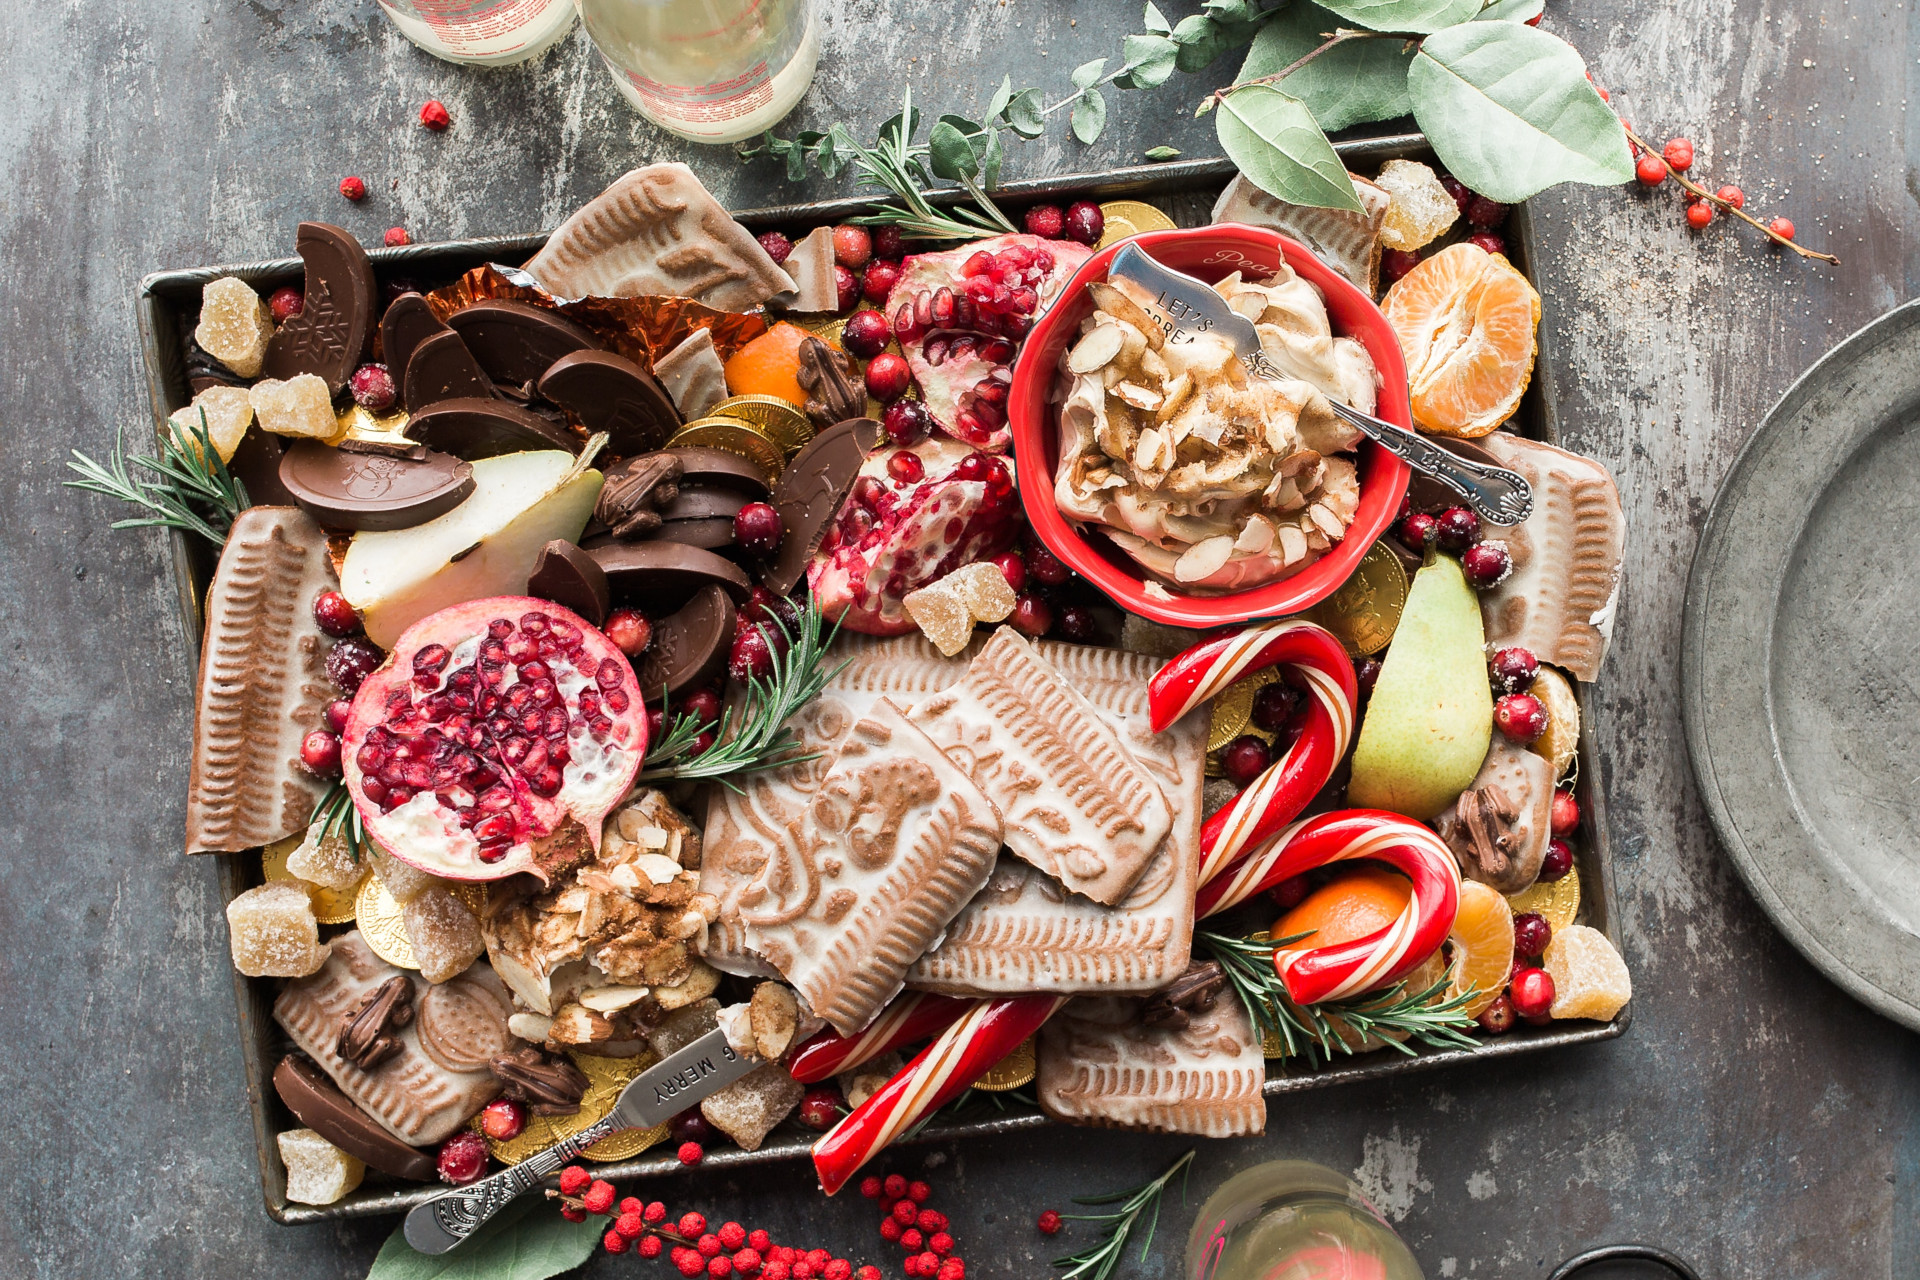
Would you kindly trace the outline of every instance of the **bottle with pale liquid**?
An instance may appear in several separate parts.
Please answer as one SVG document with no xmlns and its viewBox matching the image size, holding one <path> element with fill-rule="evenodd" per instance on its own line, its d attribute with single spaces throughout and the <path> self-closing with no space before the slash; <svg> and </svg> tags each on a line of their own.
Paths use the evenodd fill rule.
<svg viewBox="0 0 1920 1280">
<path fill-rule="evenodd" d="M 583 22 L 619 89 L 644 117 L 671 133 L 701 143 L 730 143 L 756 136 L 783 118 L 810 87 L 820 54 L 814 0 L 576 0 Z"/>
<path fill-rule="evenodd" d="M 1278 1161 L 1247 1169 L 1224 1182 L 1203 1205 L 1189 1237 L 1186 1272 L 1188 1280 L 1423 1280 L 1417 1262 L 1380 1213 L 1350 1180 L 1322 1166 L 1303 1161 Z"/>
<path fill-rule="evenodd" d="M 438 58 L 467 65 L 504 66 L 528 60 L 551 47 L 570 31 L 576 16 L 573 0 L 378 0 L 379 6 L 404 36 Z"/>
</svg>

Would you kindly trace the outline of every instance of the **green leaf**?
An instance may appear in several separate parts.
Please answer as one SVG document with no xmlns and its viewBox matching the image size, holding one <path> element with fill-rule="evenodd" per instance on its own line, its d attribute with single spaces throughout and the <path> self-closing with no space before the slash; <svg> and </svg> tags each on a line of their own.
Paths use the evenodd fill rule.
<svg viewBox="0 0 1920 1280">
<path fill-rule="evenodd" d="M 1264 15 L 1254 0 L 1205 0 L 1203 6 L 1206 16 L 1219 23 L 1231 26 L 1247 26 L 1257 23 Z"/>
<path fill-rule="evenodd" d="M 1009 126 L 1023 138 L 1032 139 L 1041 136 L 1045 129 L 1041 91 L 1037 88 L 1027 88 L 1016 94 L 1005 110 Z"/>
<path fill-rule="evenodd" d="M 1544 10 L 1544 0 L 1493 0 L 1474 17 L 1478 21 L 1499 20 L 1525 23 L 1541 15 Z"/>
<path fill-rule="evenodd" d="M 1469 21 L 1479 14 L 1482 0 L 1325 0 L 1324 7 L 1355 25 L 1375 30 L 1427 34 Z"/>
<path fill-rule="evenodd" d="M 1107 112 L 1104 97 L 1097 89 L 1087 88 L 1076 101 L 1071 117 L 1071 130 L 1076 139 L 1085 144 L 1094 143 L 1104 130 Z"/>
<path fill-rule="evenodd" d="M 946 118 L 934 124 L 929 140 L 931 167 L 938 177 L 951 181 L 977 178 L 979 167 L 978 158 L 964 133 Z"/>
<path fill-rule="evenodd" d="M 465 1242 L 444 1255 L 427 1255 L 415 1252 L 404 1239 L 403 1226 L 396 1227 L 375 1258 L 366 1280 L 546 1280 L 578 1267 L 593 1254 L 606 1225 L 594 1216 L 579 1224 L 570 1223 L 540 1197 L 530 1194 L 503 1212 Z"/>
<path fill-rule="evenodd" d="M 1224 150 L 1248 179 L 1273 196 L 1292 204 L 1362 211 L 1345 168 L 1305 104 L 1272 86 L 1247 86 L 1226 96 L 1216 117 L 1216 130 Z"/>
<path fill-rule="evenodd" d="M 1178 47 L 1176 65 L 1181 72 L 1194 73 L 1204 69 L 1226 50 L 1244 41 L 1236 39 L 1234 32 L 1202 15 L 1196 14 L 1185 18 L 1175 27 L 1171 37 Z"/>
<path fill-rule="evenodd" d="M 1107 59 L 1099 58 L 1076 67 L 1069 78 L 1076 89 L 1085 90 L 1099 80 L 1107 64 Z"/>
<path fill-rule="evenodd" d="M 1147 0 L 1144 11 L 1143 23 L 1150 33 L 1162 35 L 1171 35 L 1171 28 L 1163 14 L 1151 0 Z"/>
<path fill-rule="evenodd" d="M 1144 151 L 1144 158 L 1151 162 L 1163 162 L 1177 159 L 1183 152 L 1170 146 L 1160 145 Z"/>
<path fill-rule="evenodd" d="M 1010 73 L 1004 77 L 1001 85 L 990 100 L 985 114 L 988 121 L 992 121 L 1001 117 L 1014 96 Z"/>
<path fill-rule="evenodd" d="M 1568 43 L 1523 24 L 1496 21 L 1463 25 L 1427 38 L 1409 70 L 1409 88 L 1415 116 L 1445 167 L 1471 189 L 1503 203 L 1516 203 L 1562 181 L 1611 186 L 1629 181 L 1635 171 L 1620 121 L 1585 77 L 1584 63 Z"/>
<path fill-rule="evenodd" d="M 837 177 L 847 164 L 850 158 L 837 152 L 835 135 L 830 132 L 821 141 L 815 155 L 815 163 L 823 175 L 830 179 Z"/>
<path fill-rule="evenodd" d="M 1166 82 L 1175 71 L 1179 48 L 1171 39 L 1158 35 L 1129 35 L 1123 39 L 1124 70 L 1116 82 L 1127 88 L 1139 89 L 1156 87 Z"/>
<path fill-rule="evenodd" d="M 1305 102 L 1324 131 L 1340 130 L 1358 123 L 1382 121 L 1409 115 L 1412 107 L 1407 92 L 1407 69 L 1414 55 L 1403 40 L 1365 39 L 1342 43 L 1313 59 L 1278 82 L 1285 92 Z M 1298 0 L 1261 28 L 1236 78 L 1239 83 L 1279 73 L 1325 42 L 1324 34 L 1340 26 L 1340 20 L 1318 5 Z"/>
<path fill-rule="evenodd" d="M 786 153 L 786 175 L 789 182 L 798 182 L 804 180 L 806 173 L 806 152 L 804 146 L 794 145 Z"/>
</svg>

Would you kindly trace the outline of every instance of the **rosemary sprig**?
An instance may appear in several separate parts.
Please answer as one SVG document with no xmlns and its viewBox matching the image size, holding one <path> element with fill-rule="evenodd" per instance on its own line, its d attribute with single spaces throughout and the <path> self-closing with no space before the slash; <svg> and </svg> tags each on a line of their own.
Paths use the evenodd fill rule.
<svg viewBox="0 0 1920 1280">
<path fill-rule="evenodd" d="M 773 620 L 790 642 L 785 647 L 774 645 L 772 678 L 749 680 L 743 707 L 727 709 L 715 729 L 715 743 L 704 753 L 693 755 L 694 742 L 710 727 L 691 716 L 677 715 L 659 742 L 651 744 L 638 781 L 718 779 L 730 788 L 734 786 L 728 775 L 777 768 L 815 758 L 821 753 L 800 751 L 787 720 L 818 693 L 840 669 L 824 670 L 824 658 L 838 625 L 823 636 L 824 622 L 816 605 L 810 600 L 791 632 L 777 615 Z"/>
<path fill-rule="evenodd" d="M 316 843 L 323 843 L 338 831 L 351 858 L 358 865 L 366 848 L 366 833 L 359 813 L 343 780 L 336 779 L 315 807 L 313 817 L 309 825 L 320 824 L 320 831 Z"/>
<path fill-rule="evenodd" d="M 1162 1193 L 1170 1180 L 1189 1166 L 1196 1152 L 1189 1150 L 1157 1178 L 1135 1189 L 1095 1196 L 1075 1198 L 1074 1203 L 1089 1206 L 1117 1204 L 1121 1207 L 1112 1213 L 1061 1215 L 1067 1219 L 1111 1224 L 1100 1240 L 1079 1252 L 1055 1260 L 1053 1266 L 1065 1269 L 1063 1280 L 1107 1280 L 1121 1261 L 1130 1237 L 1142 1214 L 1148 1214 L 1139 1257 L 1144 1262 L 1156 1228 Z"/>
<path fill-rule="evenodd" d="M 75 449 L 67 464 L 81 479 L 65 481 L 64 485 L 116 498 L 153 513 L 113 522 L 113 529 L 154 526 L 177 528 L 200 535 L 218 546 L 223 545 L 236 515 L 251 504 L 243 483 L 230 472 L 213 447 L 202 408 L 199 424 L 188 433 L 169 420 L 169 438 L 162 442 L 161 456 L 125 455 L 123 433 L 117 430 L 115 448 L 106 466 Z M 132 474 L 130 466 L 150 472 L 157 478 L 150 479 Z"/>
<path fill-rule="evenodd" d="M 1276 940 L 1239 937 L 1198 929 L 1195 940 L 1221 968 L 1261 1034 L 1278 1039 L 1287 1057 L 1304 1056 L 1316 1067 L 1336 1053 L 1351 1055 L 1369 1035 L 1410 1057 L 1415 1055 L 1410 1043 L 1436 1047 L 1473 1047 L 1477 1042 L 1466 1030 L 1475 1024 L 1461 1011 L 1475 994 L 1472 990 L 1444 999 L 1438 999 L 1448 983 L 1445 977 L 1416 994 L 1403 982 L 1384 991 L 1350 1000 L 1303 1006 L 1290 999 L 1273 964 L 1275 950 L 1300 939 L 1306 934 Z"/>
</svg>

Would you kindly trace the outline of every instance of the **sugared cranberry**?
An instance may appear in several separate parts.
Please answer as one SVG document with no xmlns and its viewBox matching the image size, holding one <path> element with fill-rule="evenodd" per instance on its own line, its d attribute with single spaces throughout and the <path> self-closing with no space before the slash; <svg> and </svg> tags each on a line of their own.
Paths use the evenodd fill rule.
<svg viewBox="0 0 1920 1280">
<path fill-rule="evenodd" d="M 1303 705 L 1304 699 L 1300 691 L 1280 680 L 1261 687 L 1255 695 L 1251 711 L 1251 721 L 1258 728 L 1269 733 L 1276 733 L 1289 726 Z"/>
<path fill-rule="evenodd" d="M 1566 841 L 1557 838 L 1550 841 L 1538 874 L 1538 879 L 1550 883 L 1560 880 L 1572 870 L 1574 858 L 1572 850 Z"/>
<path fill-rule="evenodd" d="M 799 1106 L 798 1119 L 803 1126 L 822 1132 L 832 1129 L 839 1121 L 841 1114 L 841 1096 L 838 1088 L 831 1086 L 817 1086 L 806 1091 Z"/>
<path fill-rule="evenodd" d="M 1454 201 L 1459 213 L 1464 214 L 1476 197 L 1464 183 L 1448 174 L 1440 177 L 1440 183 Z"/>
<path fill-rule="evenodd" d="M 1545 705 L 1531 694 L 1521 693 L 1503 696 L 1495 703 L 1493 717 L 1494 725 L 1510 740 L 1523 745 L 1536 741 L 1547 730 L 1549 717 Z"/>
<path fill-rule="evenodd" d="M 1007 620 L 1014 628 L 1027 637 L 1036 638 L 1046 635 L 1051 628 L 1053 621 L 1053 614 L 1050 604 L 1041 596 L 1030 594 L 1021 594 L 1017 599 L 1014 610 Z"/>
<path fill-rule="evenodd" d="M 428 99 L 420 109 L 419 118 L 422 125 L 429 130 L 437 132 L 446 130 L 451 123 L 449 111 L 442 102 L 436 99 Z"/>
<path fill-rule="evenodd" d="M 858 303 L 861 295 L 861 284 L 859 278 L 847 268 L 836 263 L 833 268 L 836 293 L 835 310 L 839 312 L 848 311 Z"/>
<path fill-rule="evenodd" d="M 1104 215 L 1098 205 L 1087 201 L 1079 201 L 1066 208 L 1064 219 L 1065 237 L 1087 246 L 1094 246 L 1104 233 Z"/>
<path fill-rule="evenodd" d="M 414 243 L 410 234 L 403 226 L 395 226 L 387 229 L 383 234 L 383 242 L 386 247 L 403 247 Z"/>
<path fill-rule="evenodd" d="M 764 683 L 772 679 L 775 664 L 773 646 L 763 625 L 745 625 L 736 630 L 729 654 L 728 671 L 733 680 L 744 685 L 756 680 Z"/>
<path fill-rule="evenodd" d="M 872 229 L 873 254 L 876 258 L 898 261 L 904 254 L 905 243 L 903 233 L 897 225 L 886 225 Z"/>
<path fill-rule="evenodd" d="M 1436 541 L 1441 549 L 1456 554 L 1463 552 L 1470 546 L 1480 541 L 1481 533 L 1479 518 L 1470 508 L 1457 506 L 1448 508 L 1437 517 L 1436 530 Z"/>
<path fill-rule="evenodd" d="M 794 245 L 790 239 L 778 231 L 769 231 L 757 237 L 758 243 L 776 265 L 784 263 L 791 255 Z"/>
<path fill-rule="evenodd" d="M 1524 912 L 1514 916 L 1515 949 L 1518 954 L 1529 957 L 1538 957 L 1543 953 L 1552 937 L 1552 927 L 1541 914 L 1533 912 Z"/>
<path fill-rule="evenodd" d="M 1468 237 L 1468 241 L 1489 254 L 1505 255 L 1507 249 L 1506 241 L 1499 234 L 1491 232 L 1477 232 Z"/>
<path fill-rule="evenodd" d="M 367 189 L 363 180 L 357 176 L 348 176 L 341 180 L 339 186 L 340 194 L 350 201 L 357 202 L 366 198 Z"/>
<path fill-rule="evenodd" d="M 862 296 L 869 302 L 875 305 L 883 304 L 897 283 L 902 273 L 898 263 L 885 259 L 877 258 L 870 262 L 862 276 Z"/>
<path fill-rule="evenodd" d="M 882 352 L 872 358 L 865 369 L 865 386 L 871 396 L 885 405 L 901 399 L 911 383 L 911 370 L 904 357 L 888 352 Z"/>
<path fill-rule="evenodd" d="M 481 1115 L 482 1130 L 488 1138 L 501 1142 L 510 1141 L 519 1136 L 525 1126 L 527 1114 L 524 1104 L 511 1098 L 497 1098 L 483 1109 Z"/>
<path fill-rule="evenodd" d="M 1500 227 L 1508 217 L 1509 206 L 1492 200 L 1484 196 L 1475 195 L 1463 211 L 1470 225 L 1478 230 L 1489 231 Z"/>
<path fill-rule="evenodd" d="M 1571 790 L 1563 788 L 1557 790 L 1552 803 L 1550 824 L 1552 835 L 1564 838 L 1578 827 L 1580 819 L 1580 807 Z"/>
<path fill-rule="evenodd" d="M 272 319 L 277 325 L 302 314 L 304 307 L 304 292 L 300 286 L 287 285 L 274 290 L 269 299 L 269 308 Z"/>
<path fill-rule="evenodd" d="M 301 764 L 311 773 L 322 778 L 329 778 L 339 775 L 341 768 L 341 743 L 337 733 L 329 730 L 313 730 L 303 737 L 300 748 Z"/>
<path fill-rule="evenodd" d="M 1486 540 L 1468 547 L 1462 554 L 1462 568 L 1469 585 L 1478 590 L 1488 590 L 1505 581 L 1512 571 L 1512 558 L 1506 543 L 1499 540 Z"/>
<path fill-rule="evenodd" d="M 484 1171 L 488 1158 L 488 1150 L 485 1139 L 481 1135 L 470 1130 L 462 1130 L 447 1139 L 440 1148 L 437 1159 L 437 1167 L 441 1181 L 456 1186 L 463 1186 L 476 1181 Z"/>
<path fill-rule="evenodd" d="M 1538 660 L 1530 650 L 1520 647 L 1510 647 L 1497 650 L 1488 664 L 1493 685 L 1503 694 L 1513 694 L 1523 692 L 1530 688 L 1538 672 Z"/>
<path fill-rule="evenodd" d="M 882 424 L 890 442 L 897 446 L 908 447 L 919 444 L 930 434 L 933 424 L 932 416 L 922 401 L 911 399 L 900 399 L 887 406 L 883 413 Z"/>
<path fill-rule="evenodd" d="M 1269 899 L 1282 911 L 1287 911 L 1298 905 L 1307 897 L 1312 887 L 1309 876 L 1302 874 L 1286 878 L 1268 892 Z"/>
<path fill-rule="evenodd" d="M 781 516 L 773 506 L 764 502 L 753 502 L 745 505 L 735 514 L 734 527 L 736 544 L 749 555 L 766 557 L 775 554 L 783 538 L 784 528 Z"/>
<path fill-rule="evenodd" d="M 1043 204 L 1027 209 L 1023 222 L 1027 233 L 1046 239 L 1061 239 L 1064 228 L 1064 213 L 1059 205 Z"/>
<path fill-rule="evenodd" d="M 633 609 L 624 608 L 615 610 L 608 616 L 602 630 L 613 643 L 630 658 L 641 656 L 650 645 L 653 633 L 652 625 L 645 615 Z"/>
<path fill-rule="evenodd" d="M 1025 562 L 1019 552 L 1009 551 L 993 557 L 990 562 L 1000 569 L 1011 590 L 1018 594 L 1024 590 L 1027 578 Z"/>
<path fill-rule="evenodd" d="M 1069 604 L 1061 608 L 1057 615 L 1058 633 L 1062 638 L 1075 643 L 1090 643 L 1097 637 L 1097 624 L 1092 610 L 1082 605 Z"/>
<path fill-rule="evenodd" d="M 1552 977 L 1543 967 L 1524 967 L 1514 973 L 1510 986 L 1510 997 L 1513 1009 L 1519 1016 L 1531 1022 L 1547 1018 L 1555 995 L 1555 987 Z"/>
<path fill-rule="evenodd" d="M 1433 516 L 1420 512 L 1414 512 L 1405 517 L 1397 526 L 1396 535 L 1402 544 L 1410 550 L 1419 553 L 1434 545 L 1438 535 L 1438 522 Z"/>
<path fill-rule="evenodd" d="M 326 634 L 339 638 L 355 635 L 361 630 L 361 620 L 356 610 L 339 591 L 325 591 L 316 596 L 313 606 L 315 621 Z"/>
<path fill-rule="evenodd" d="M 1025 547 L 1026 568 L 1030 577 L 1042 586 L 1058 586 L 1067 582 L 1072 575 L 1071 569 L 1035 537 L 1029 539 Z"/>
<path fill-rule="evenodd" d="M 394 380 L 387 366 L 380 363 L 367 363 L 359 366 L 350 377 L 349 388 L 355 402 L 372 413 L 384 413 L 393 408 L 399 397 Z"/>
<path fill-rule="evenodd" d="M 1502 1035 L 1511 1030 L 1517 1021 L 1513 1004 L 1505 993 L 1498 996 L 1477 1015 L 1476 1021 L 1481 1028 L 1491 1034 Z"/>
<path fill-rule="evenodd" d="M 332 647 L 326 660 L 326 669 L 329 679 L 349 696 L 357 692 L 362 682 L 379 667 L 383 659 L 381 652 L 367 640 L 356 638 L 342 639 Z"/>
<path fill-rule="evenodd" d="M 864 309 L 848 318 L 842 334 L 842 342 L 850 353 L 864 361 L 880 354 L 892 339 L 891 329 L 883 315 L 876 310 Z"/>
<path fill-rule="evenodd" d="M 856 271 L 867 265 L 873 254 L 872 234 L 864 227 L 853 225 L 840 225 L 833 228 L 831 235 L 835 260 L 840 266 Z"/>
<path fill-rule="evenodd" d="M 671 1138 L 676 1142 L 712 1143 L 718 1136 L 718 1132 L 696 1106 L 675 1115 L 669 1123 Z M 705 1224 L 703 1220 L 689 1232 L 683 1224 L 681 1233 L 697 1237 L 705 1231 Z"/>
<path fill-rule="evenodd" d="M 1381 268 L 1390 284 L 1398 282 L 1413 270 L 1424 259 L 1418 250 L 1389 250 L 1382 255 Z"/>
<path fill-rule="evenodd" d="M 1362 698 L 1369 697 L 1377 682 L 1383 667 L 1382 661 L 1375 658 L 1365 658 L 1355 663 L 1355 672 L 1358 695 Z"/>
<path fill-rule="evenodd" d="M 690 716 L 700 723 L 709 724 L 718 719 L 721 708 L 721 702 L 718 693 L 711 688 L 703 688 L 687 696 L 681 701 L 680 709 L 683 714 Z"/>
<path fill-rule="evenodd" d="M 904 486 L 917 483 L 924 478 L 924 464 L 918 455 L 905 448 L 892 453 L 887 462 L 888 475 L 895 482 Z"/>
<path fill-rule="evenodd" d="M 1243 788 L 1252 784 L 1272 763 L 1272 750 L 1264 740 L 1254 735 L 1242 735 L 1230 741 L 1221 753 L 1221 768 L 1228 780 Z"/>
<path fill-rule="evenodd" d="M 351 702 L 347 699 L 335 699 L 328 703 L 325 713 L 327 726 L 336 733 L 344 732 L 351 709 Z"/>
</svg>

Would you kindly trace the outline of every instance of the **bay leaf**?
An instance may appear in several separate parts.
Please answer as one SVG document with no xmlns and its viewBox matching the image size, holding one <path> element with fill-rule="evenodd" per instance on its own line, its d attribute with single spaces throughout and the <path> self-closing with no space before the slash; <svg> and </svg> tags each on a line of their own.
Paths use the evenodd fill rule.
<svg viewBox="0 0 1920 1280">
<path fill-rule="evenodd" d="M 1411 114 L 1411 106 L 1407 91 L 1407 70 L 1414 54 L 1404 41 L 1392 39 L 1363 39 L 1337 45 L 1277 83 L 1282 90 L 1306 104 L 1323 130 L 1334 131 L 1360 123 L 1383 121 Z M 1235 81 L 1242 82 L 1276 74 L 1325 42 L 1325 33 L 1336 29 L 1342 20 L 1317 4 L 1295 0 L 1261 28 Z"/>
<path fill-rule="evenodd" d="M 1216 115 L 1216 130 L 1224 150 L 1251 182 L 1275 197 L 1293 204 L 1363 211 L 1344 166 L 1306 105 L 1273 86 L 1248 86 L 1227 95 Z"/>
</svg>

